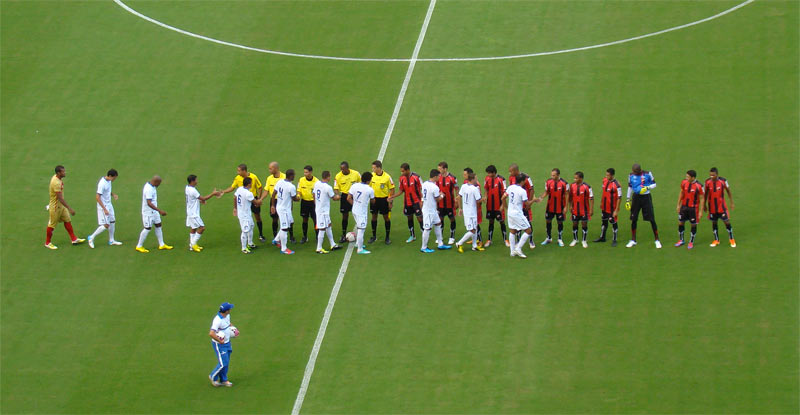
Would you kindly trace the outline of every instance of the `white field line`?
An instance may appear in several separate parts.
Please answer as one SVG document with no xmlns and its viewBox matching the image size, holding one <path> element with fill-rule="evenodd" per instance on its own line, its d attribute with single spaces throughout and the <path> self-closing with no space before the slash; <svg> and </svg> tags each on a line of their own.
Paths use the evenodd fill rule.
<svg viewBox="0 0 800 415">
<path fill-rule="evenodd" d="M 610 42 L 568 49 L 533 53 L 500 56 L 448 58 L 423 58 L 415 60 L 419 62 L 459 62 L 504 60 L 537 57 L 583 51 L 617 45 L 660 35 L 690 27 L 716 19 L 735 11 L 754 2 L 756 0 L 747 0 L 735 6 L 709 17 L 685 24 L 642 35 Z M 114 0 L 115 3 L 128 12 L 140 18 L 164 28 L 181 34 L 221 45 L 242 49 L 254 52 L 302 58 L 344 61 L 375 62 L 411 62 L 410 58 L 367 58 L 343 57 L 297 53 L 257 48 L 217 39 L 187 31 L 167 24 L 147 16 L 133 9 L 120 0 Z"/>
<path fill-rule="evenodd" d="M 347 249 L 335 283 L 331 292 L 328 303 L 306 366 L 303 378 L 292 411 L 292 415 L 299 415 L 312 376 L 315 368 L 315 364 L 323 341 L 332 312 L 354 249 L 356 244 L 350 243 Z M 409 63 L 409 66 L 402 85 L 386 132 L 377 159 L 382 160 L 384 156 L 396 123 L 411 77 L 433 13 L 437 0 L 431 0 Z"/>
</svg>

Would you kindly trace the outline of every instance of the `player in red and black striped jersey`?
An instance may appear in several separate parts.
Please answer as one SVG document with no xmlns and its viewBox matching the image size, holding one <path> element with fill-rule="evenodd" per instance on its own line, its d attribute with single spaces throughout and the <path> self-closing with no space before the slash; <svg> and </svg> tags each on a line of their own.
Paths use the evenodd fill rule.
<svg viewBox="0 0 800 415">
<path fill-rule="evenodd" d="M 497 168 L 493 165 L 488 165 L 485 170 L 487 174 L 484 182 L 484 186 L 486 203 L 486 217 L 489 221 L 488 230 L 488 238 L 484 244 L 484 248 L 491 246 L 494 229 L 494 223 L 496 219 L 500 224 L 502 239 L 506 242 L 506 226 L 503 213 L 504 209 L 504 204 L 502 197 L 505 191 L 505 181 L 503 177 L 497 174 Z"/>
<path fill-rule="evenodd" d="M 400 167 L 401 173 L 399 177 L 399 192 L 389 197 L 390 201 L 397 197 L 404 195 L 404 204 L 403 213 L 407 217 L 410 236 L 405 242 L 408 243 L 415 241 L 414 220 L 415 215 L 422 229 L 421 194 L 422 183 L 420 177 L 415 173 L 411 171 L 408 163 L 402 163 Z"/>
<path fill-rule="evenodd" d="M 688 244 L 688 249 L 692 249 L 697 230 L 697 223 L 702 215 L 703 205 L 701 201 L 701 197 L 704 193 L 703 187 L 696 179 L 697 174 L 695 170 L 688 170 L 685 177 L 680 186 L 681 190 L 676 209 L 678 214 L 679 226 L 678 224 L 679 240 L 674 246 L 679 247 L 685 244 L 685 223 L 688 219 L 691 225 L 691 238 Z"/>
<path fill-rule="evenodd" d="M 590 186 L 584 182 L 584 173 L 580 171 L 574 173 L 574 182 L 569 185 L 569 202 L 573 226 L 573 240 L 570 244 L 571 247 L 577 245 L 578 241 L 578 225 L 581 224 L 582 230 L 582 244 L 583 248 L 587 248 L 588 223 L 593 213 L 593 192 Z"/>
<path fill-rule="evenodd" d="M 530 176 L 525 173 L 520 173 L 519 167 L 516 163 L 512 163 L 509 167 L 509 185 L 517 184 L 525 190 L 529 199 L 534 203 L 538 201 L 535 197 L 534 186 Z M 532 226 L 532 215 L 530 205 L 528 208 L 523 210 L 526 217 Z M 532 235 L 529 240 L 529 245 L 530 249 L 534 249 L 536 246 Z M 521 177 L 522 183 L 516 183 L 517 177 Z"/>
<path fill-rule="evenodd" d="M 618 215 L 620 207 L 620 202 L 622 193 L 621 186 L 615 178 L 615 168 L 608 168 L 602 186 L 601 208 L 602 216 L 601 236 L 592 242 L 606 242 L 606 232 L 610 222 L 613 228 L 613 238 L 611 246 L 613 247 L 617 246 L 618 225 Z"/>
<path fill-rule="evenodd" d="M 718 220 L 722 219 L 728 232 L 731 247 L 736 247 L 736 243 L 734 238 L 727 207 L 725 201 L 725 195 L 726 191 L 730 202 L 730 209 L 734 210 L 734 204 L 729 184 L 725 178 L 719 176 L 717 167 L 712 167 L 709 174 L 710 176 L 705 183 L 705 191 L 704 204 L 706 209 L 709 213 L 709 218 L 712 222 L 714 237 L 711 247 L 715 247 L 719 245 Z"/>
<path fill-rule="evenodd" d="M 560 177 L 560 168 L 555 168 L 551 170 L 551 178 L 546 181 L 544 192 L 534 201 L 541 202 L 546 195 L 548 197 L 545 214 L 547 236 L 541 245 L 546 245 L 552 242 L 552 220 L 556 218 L 558 229 L 558 246 L 565 246 L 562 239 L 564 215 L 566 211 L 567 205 L 569 182 Z"/>
<path fill-rule="evenodd" d="M 483 238 L 482 237 L 481 227 L 480 226 L 482 222 L 482 209 L 483 199 L 478 201 L 476 206 L 477 210 L 477 229 L 476 234 L 478 243 L 482 245 Z M 466 167 L 463 171 L 463 184 L 467 184 L 470 183 L 469 176 L 470 174 L 475 175 L 473 169 Z M 471 240 L 470 240 L 465 243 L 471 243 Z M 478 189 L 480 192 L 480 187 L 478 184 Z"/>
<path fill-rule="evenodd" d="M 455 244 L 455 235 L 456 225 L 455 212 L 458 207 L 458 202 L 455 197 L 458 192 L 458 182 L 455 176 L 448 172 L 448 166 L 447 162 L 443 161 L 438 164 L 438 170 L 440 173 L 437 183 L 441 193 L 444 197 L 438 202 L 438 213 L 443 226 L 444 217 L 450 218 L 450 237 L 448 241 L 448 245 Z"/>
</svg>

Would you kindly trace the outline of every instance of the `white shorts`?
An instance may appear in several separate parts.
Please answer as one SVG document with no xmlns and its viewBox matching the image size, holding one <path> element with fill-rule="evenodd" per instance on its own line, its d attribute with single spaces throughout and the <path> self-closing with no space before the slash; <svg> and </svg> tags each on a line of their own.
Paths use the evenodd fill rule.
<svg viewBox="0 0 800 415">
<path fill-rule="evenodd" d="M 478 226 L 478 221 L 477 216 L 473 217 L 464 217 L 464 224 L 465 228 L 469 231 L 474 230 L 476 230 Z"/>
<path fill-rule="evenodd" d="M 282 211 L 278 210 L 277 213 L 279 219 L 280 229 L 287 229 L 294 223 L 291 211 Z"/>
<path fill-rule="evenodd" d="M 437 225 L 442 222 L 439 217 L 438 212 L 428 213 L 423 211 L 423 230 L 429 230 L 433 228 L 433 226 Z"/>
<path fill-rule="evenodd" d="M 331 221 L 330 216 L 328 213 L 324 213 L 316 212 L 316 229 L 318 230 L 322 230 L 327 228 L 331 225 Z"/>
<path fill-rule="evenodd" d="M 530 223 L 525 216 L 521 213 L 516 213 L 514 214 L 509 214 L 507 220 L 509 228 L 518 231 L 522 230 L 526 230 L 531 227 Z"/>
<path fill-rule="evenodd" d="M 367 221 L 368 215 L 364 215 L 356 214 L 354 211 L 353 215 L 356 225 L 357 229 L 366 229 L 367 227 Z"/>
<path fill-rule="evenodd" d="M 160 214 L 156 212 L 157 213 L 151 214 L 144 214 L 143 212 L 142 216 L 143 224 L 144 228 L 151 228 L 155 225 L 161 224 L 161 218 Z"/>
<path fill-rule="evenodd" d="M 204 227 L 204 223 L 201 218 L 198 216 L 196 217 L 187 217 L 186 222 L 186 226 L 190 228 L 191 229 L 197 229 L 201 227 Z"/>
<path fill-rule="evenodd" d="M 115 222 L 115 214 L 114 210 L 113 205 L 109 204 L 105 206 L 110 214 L 106 216 L 103 210 L 100 206 L 97 206 L 97 213 L 98 225 L 102 226 L 106 225 L 110 225 L 111 223 Z"/>
<path fill-rule="evenodd" d="M 250 232 L 254 227 L 254 222 L 252 218 L 248 212 L 248 217 L 239 217 L 240 229 L 241 227 L 242 232 Z"/>
</svg>

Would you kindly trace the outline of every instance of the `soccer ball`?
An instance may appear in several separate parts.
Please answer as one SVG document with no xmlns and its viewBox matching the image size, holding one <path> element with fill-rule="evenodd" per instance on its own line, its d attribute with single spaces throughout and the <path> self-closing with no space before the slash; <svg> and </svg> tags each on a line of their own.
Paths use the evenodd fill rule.
<svg viewBox="0 0 800 415">
<path fill-rule="evenodd" d="M 346 239 L 348 242 L 352 242 L 356 241 L 356 236 L 355 232 L 348 232 L 346 235 Z"/>
<path fill-rule="evenodd" d="M 221 330 L 216 332 L 217 336 L 220 338 L 224 341 L 227 336 L 226 337 L 226 332 L 225 330 Z"/>
<path fill-rule="evenodd" d="M 234 326 L 229 326 L 225 331 L 226 337 L 230 339 L 232 339 L 239 336 L 239 332 L 237 328 Z"/>
</svg>

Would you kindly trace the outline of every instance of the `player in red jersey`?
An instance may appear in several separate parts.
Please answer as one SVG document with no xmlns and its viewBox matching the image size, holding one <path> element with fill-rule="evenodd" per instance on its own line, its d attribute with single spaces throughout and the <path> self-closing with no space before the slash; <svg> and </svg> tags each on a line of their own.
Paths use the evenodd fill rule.
<svg viewBox="0 0 800 415">
<path fill-rule="evenodd" d="M 438 202 L 438 213 L 443 226 L 444 217 L 450 218 L 450 236 L 448 241 L 448 245 L 455 244 L 455 235 L 456 225 L 455 212 L 458 207 L 455 196 L 458 192 L 458 182 L 455 176 L 448 172 L 448 166 L 447 162 L 443 161 L 438 164 L 438 170 L 440 173 L 437 183 L 441 193 L 444 197 Z"/>
<path fill-rule="evenodd" d="M 620 202 L 622 193 L 621 186 L 615 178 L 615 168 L 608 168 L 602 186 L 601 208 L 602 216 L 602 224 L 600 237 L 592 242 L 606 242 L 606 232 L 610 222 L 613 228 L 613 238 L 611 246 L 617 247 L 618 223 L 618 215 L 620 207 Z"/>
<path fill-rule="evenodd" d="M 725 225 L 729 235 L 730 247 L 736 247 L 736 243 L 734 238 L 727 207 L 725 201 L 725 195 L 726 191 L 730 202 L 730 209 L 734 210 L 734 202 L 731 193 L 729 184 L 725 178 L 719 176 L 717 167 L 712 167 L 709 174 L 710 176 L 705 183 L 705 193 L 704 202 L 706 210 L 709 212 L 709 218 L 712 222 L 714 237 L 711 247 L 715 247 L 719 245 L 718 220 L 722 219 Z"/>
<path fill-rule="evenodd" d="M 415 173 L 411 171 L 408 163 L 402 163 L 400 167 L 401 174 L 399 178 L 399 192 L 389 197 L 390 201 L 399 196 L 405 195 L 403 213 L 407 217 L 410 236 L 405 242 L 407 243 L 415 241 L 414 220 L 415 215 L 422 229 L 421 194 L 421 189 L 422 183 L 420 177 Z"/>
<path fill-rule="evenodd" d="M 480 226 L 482 222 L 482 209 L 483 199 L 477 201 L 477 230 L 476 234 L 478 243 L 482 245 L 482 241 L 483 241 L 481 228 Z M 467 184 L 470 183 L 469 177 L 470 173 L 474 175 L 474 171 L 470 167 L 466 167 L 463 171 L 463 184 Z M 480 185 L 478 185 L 478 189 L 480 192 Z M 465 243 L 471 243 L 471 240 L 470 240 Z"/>
<path fill-rule="evenodd" d="M 529 175 L 520 172 L 519 167 L 516 163 L 512 163 L 509 167 L 509 185 L 517 184 L 525 190 L 530 201 L 533 203 L 538 202 L 535 198 L 534 187 L 533 183 Z M 523 210 L 526 217 L 533 227 L 531 208 L 529 204 L 526 209 Z M 530 249 L 534 249 L 536 246 L 532 235 L 529 240 L 529 245 Z M 517 177 L 521 177 L 522 181 L 521 183 L 516 183 Z"/>
<path fill-rule="evenodd" d="M 587 248 L 588 223 L 593 213 L 593 192 L 590 186 L 584 182 L 584 173 L 578 170 L 574 175 L 574 181 L 569 187 L 569 202 L 573 225 L 573 240 L 570 244 L 571 247 L 578 243 L 578 224 L 581 223 L 582 231 L 582 244 L 583 248 Z"/>
<path fill-rule="evenodd" d="M 548 198 L 545 215 L 547 236 L 541 245 L 546 245 L 552 242 L 552 220 L 556 218 L 558 229 L 558 246 L 564 246 L 562 238 L 564 218 L 567 206 L 568 192 L 569 183 L 560 176 L 560 168 L 554 168 L 551 172 L 551 178 L 546 181 L 544 192 L 534 201 L 541 202 L 546 195 Z"/>
<path fill-rule="evenodd" d="M 506 226 L 503 213 L 504 209 L 504 204 L 502 197 L 505 191 L 505 181 L 503 177 L 497 174 L 497 170 L 494 165 L 490 165 L 484 170 L 487 174 L 484 183 L 485 196 L 486 202 L 486 217 L 489 221 L 488 230 L 488 238 L 484 244 L 484 247 L 489 247 L 492 242 L 495 220 L 500 223 L 501 232 L 503 241 L 507 241 L 506 234 Z"/>
<path fill-rule="evenodd" d="M 704 193 L 703 187 L 696 179 L 697 174 L 695 170 L 688 170 L 685 177 L 680 186 L 681 190 L 676 209 L 678 216 L 679 223 L 678 228 L 680 240 L 674 246 L 679 247 L 685 244 L 685 223 L 688 219 L 691 225 L 691 238 L 688 244 L 687 248 L 692 250 L 697 230 L 697 223 L 702 215 L 703 209 L 701 201 L 701 197 Z"/>
</svg>

